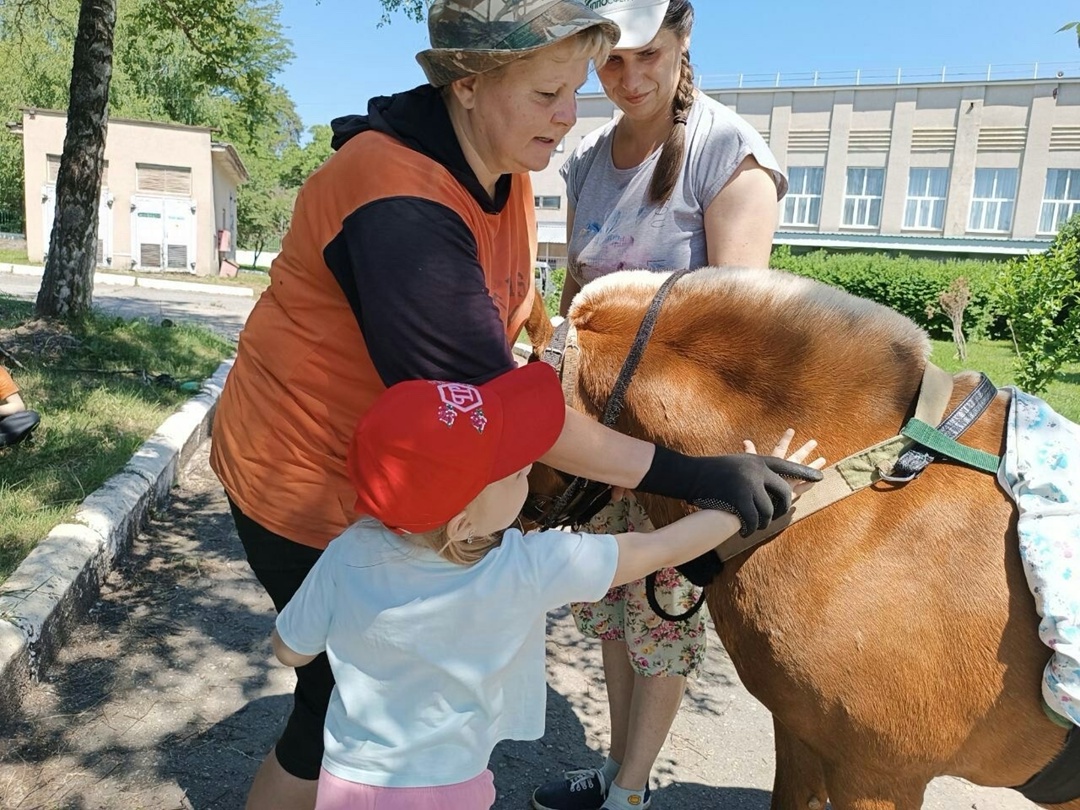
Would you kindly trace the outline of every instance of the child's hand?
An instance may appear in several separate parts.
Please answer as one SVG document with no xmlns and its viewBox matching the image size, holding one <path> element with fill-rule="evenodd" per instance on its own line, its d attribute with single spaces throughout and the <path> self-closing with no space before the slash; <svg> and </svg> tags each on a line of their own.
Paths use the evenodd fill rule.
<svg viewBox="0 0 1080 810">
<path fill-rule="evenodd" d="M 792 428 L 788 428 L 776 443 L 771 453 L 775 457 L 782 458 L 820 470 L 826 466 L 826 458 L 819 456 L 809 463 L 805 461 L 817 446 L 817 441 L 813 439 L 809 440 L 789 455 L 788 452 L 796 431 Z M 795 483 L 792 488 L 794 495 L 797 497 L 807 491 L 815 482 L 803 482 Z M 757 454 L 756 446 L 752 440 L 746 439 L 743 443 L 744 452 Z"/>
</svg>

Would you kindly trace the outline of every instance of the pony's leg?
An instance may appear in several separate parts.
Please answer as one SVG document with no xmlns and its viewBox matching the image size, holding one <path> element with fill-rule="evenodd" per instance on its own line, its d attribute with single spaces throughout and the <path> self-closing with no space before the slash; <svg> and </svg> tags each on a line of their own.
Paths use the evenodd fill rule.
<svg viewBox="0 0 1080 810">
<path fill-rule="evenodd" d="M 800 740 L 773 716 L 776 757 L 776 766 L 771 805 L 771 810 L 825 810 L 828 795 L 826 791 L 824 774 L 820 758 Z"/>
<path fill-rule="evenodd" d="M 920 810 L 929 779 L 911 775 L 892 777 L 878 772 L 862 771 L 849 765 L 843 766 L 826 767 L 826 781 L 833 810 Z"/>
</svg>

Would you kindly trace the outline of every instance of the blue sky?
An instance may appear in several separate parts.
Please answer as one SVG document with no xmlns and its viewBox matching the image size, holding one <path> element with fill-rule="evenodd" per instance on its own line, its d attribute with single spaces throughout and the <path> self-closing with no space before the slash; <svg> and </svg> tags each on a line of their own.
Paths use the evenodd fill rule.
<svg viewBox="0 0 1080 810">
<path fill-rule="evenodd" d="M 1055 33 L 1061 25 L 1080 18 L 1080 4 L 1073 0 L 909 0 L 905 3 L 881 3 L 874 0 L 775 0 L 765 3 L 741 0 L 694 0 L 697 19 L 691 49 L 692 60 L 706 87 L 715 86 L 708 78 L 752 73 L 759 83 L 779 71 L 783 74 L 863 70 L 894 76 L 899 67 L 908 76 L 918 70 L 938 74 L 942 68 L 984 78 L 987 64 L 995 65 L 995 75 L 1016 75 L 1025 66 L 1040 62 L 1040 76 L 1062 70 L 1069 76 L 1080 76 L 1080 50 L 1073 32 Z M 375 0 L 285 0 L 281 21 L 297 55 L 278 77 L 291 94 L 306 126 L 327 122 L 338 115 L 365 111 L 367 98 L 406 89 L 424 81 L 413 55 L 426 46 L 426 27 L 395 13 L 389 26 L 377 27 L 383 8 Z"/>
</svg>

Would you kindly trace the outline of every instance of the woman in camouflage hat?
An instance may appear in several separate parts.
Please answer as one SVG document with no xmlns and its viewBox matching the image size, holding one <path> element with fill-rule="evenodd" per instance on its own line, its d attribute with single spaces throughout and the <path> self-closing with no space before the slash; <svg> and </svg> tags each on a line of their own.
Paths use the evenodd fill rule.
<svg viewBox="0 0 1080 810">
<path fill-rule="evenodd" d="M 417 56 L 430 83 L 396 95 L 371 99 L 366 114 L 333 121 L 335 154 L 303 185 L 268 288 L 249 317 L 216 415 L 211 460 L 229 498 L 236 526 L 252 569 L 280 612 L 331 540 L 356 520 L 345 461 L 348 440 L 358 419 L 385 388 L 405 379 L 436 379 L 480 383 L 516 366 L 511 348 L 531 305 L 535 227 L 529 170 L 542 169 L 576 118 L 575 91 L 586 79 L 591 58 L 605 56 L 618 28 L 574 0 L 435 0 L 429 11 L 430 48 Z M 313 808 L 323 749 L 323 725 L 333 681 L 326 655 L 297 670 L 294 707 L 281 738 L 256 775 L 246 806 L 260 810 Z"/>
<path fill-rule="evenodd" d="M 403 380 L 424 379 L 481 384 L 517 366 L 511 348 L 532 306 L 536 228 L 529 171 L 543 169 L 576 119 L 575 91 L 584 83 L 591 58 L 601 62 L 618 35 L 618 27 L 576 0 L 434 0 L 428 18 L 431 46 L 417 57 L 430 83 L 401 94 L 371 100 L 366 114 L 333 121 L 335 153 L 302 187 L 270 281 L 245 326 L 215 418 L 211 462 L 225 489 L 249 563 L 279 612 L 290 600 L 327 545 L 358 518 L 344 459 L 354 426 L 383 390 Z M 742 503 L 746 492 L 767 504 L 762 475 L 774 476 L 765 457 L 690 458 L 617 433 L 569 410 L 561 436 L 543 461 L 558 469 L 609 483 L 679 497 Z M 334 680 L 324 653 L 297 671 L 294 706 L 281 738 L 256 775 L 246 806 L 255 810 L 312 808 L 323 751 L 323 725 Z M 739 515 L 750 526 L 771 518 L 770 514 Z"/>
</svg>

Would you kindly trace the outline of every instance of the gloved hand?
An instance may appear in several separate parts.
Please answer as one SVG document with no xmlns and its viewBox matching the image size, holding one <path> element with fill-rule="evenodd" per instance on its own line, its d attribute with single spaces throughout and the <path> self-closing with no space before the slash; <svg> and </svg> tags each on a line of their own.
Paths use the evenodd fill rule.
<svg viewBox="0 0 1080 810">
<path fill-rule="evenodd" d="M 756 530 L 765 528 L 773 519 L 786 513 L 791 507 L 792 491 L 782 475 L 808 481 L 819 481 L 823 477 L 818 470 L 773 456 L 746 453 L 712 457 L 690 457 L 657 445 L 652 465 L 636 489 L 641 491 L 686 500 L 701 508 L 727 511 L 736 515 L 742 524 L 741 535 L 747 536 Z M 722 562 L 716 552 L 710 551 L 677 567 L 678 571 L 696 586 L 705 587 L 722 571 Z"/>
<path fill-rule="evenodd" d="M 651 466 L 636 489 L 646 492 L 685 500 L 701 508 L 726 510 L 739 518 L 742 525 L 740 534 L 745 537 L 767 526 L 776 517 L 783 515 L 790 509 L 793 495 L 790 485 L 781 476 L 812 482 L 820 481 L 823 475 L 818 470 L 773 456 L 747 453 L 708 457 L 687 456 L 658 445 Z"/>
</svg>

